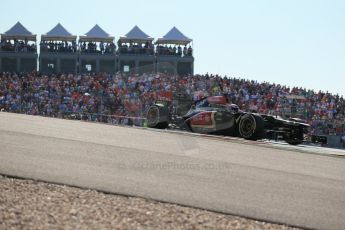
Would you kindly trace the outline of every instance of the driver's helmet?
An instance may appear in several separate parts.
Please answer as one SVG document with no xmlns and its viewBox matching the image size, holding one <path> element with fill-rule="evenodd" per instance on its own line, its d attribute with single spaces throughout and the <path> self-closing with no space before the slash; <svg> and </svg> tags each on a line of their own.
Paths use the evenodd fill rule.
<svg viewBox="0 0 345 230">
<path fill-rule="evenodd" d="M 227 106 L 231 111 L 238 112 L 239 110 L 239 106 L 235 104 L 228 104 Z"/>
</svg>

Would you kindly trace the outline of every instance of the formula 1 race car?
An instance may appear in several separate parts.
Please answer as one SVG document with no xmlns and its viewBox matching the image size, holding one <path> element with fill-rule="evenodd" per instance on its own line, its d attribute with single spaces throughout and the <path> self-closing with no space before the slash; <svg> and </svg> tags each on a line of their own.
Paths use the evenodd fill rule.
<svg viewBox="0 0 345 230">
<path fill-rule="evenodd" d="M 309 125 L 297 118 L 284 119 L 278 116 L 245 112 L 240 110 L 237 105 L 229 103 L 226 96 L 209 96 L 192 103 L 188 112 L 181 116 L 176 115 L 168 105 L 162 103 L 158 103 L 149 107 L 146 118 L 148 127 L 152 128 L 165 129 L 169 127 L 176 128 L 193 132 L 205 134 L 228 135 L 237 137 L 241 137 L 249 140 L 270 139 L 281 139 L 292 145 L 297 145 L 302 143 L 304 139 L 304 134 L 308 132 Z"/>
</svg>

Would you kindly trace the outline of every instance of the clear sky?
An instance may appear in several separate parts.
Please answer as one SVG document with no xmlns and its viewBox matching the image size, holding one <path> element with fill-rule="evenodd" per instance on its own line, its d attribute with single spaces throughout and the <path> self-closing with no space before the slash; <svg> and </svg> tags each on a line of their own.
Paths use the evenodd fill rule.
<svg viewBox="0 0 345 230">
<path fill-rule="evenodd" d="M 181 30 L 184 34 L 193 39 L 195 62 L 195 73 L 211 73 L 262 81 L 266 81 L 291 86 L 300 86 L 309 89 L 328 91 L 334 94 L 345 95 L 345 0 L 215 0 L 211 1 L 181 0 L 168 1 L 160 0 L 145 0 L 119 1 L 115 0 L 81 1 L 64 0 L 54 1 L 35 0 L 27 1 L 19 0 L 15 2 L 9 2 L 8 7 L 2 4 L 2 11 L 0 15 L 0 32 L 3 33 L 19 21 L 30 31 L 39 35 L 47 32 L 59 22 L 71 33 L 77 35 L 83 35 L 97 23 L 106 31 L 117 38 L 127 33 L 134 25 L 138 25 L 143 31 L 155 38 L 164 36 L 174 25 Z"/>
</svg>

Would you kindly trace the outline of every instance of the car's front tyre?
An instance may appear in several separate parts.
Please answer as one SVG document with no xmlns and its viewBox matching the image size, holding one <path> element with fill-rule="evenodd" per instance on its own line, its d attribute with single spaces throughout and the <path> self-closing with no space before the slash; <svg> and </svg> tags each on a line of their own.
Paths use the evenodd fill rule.
<svg viewBox="0 0 345 230">
<path fill-rule="evenodd" d="M 249 113 L 242 116 L 239 123 L 238 128 L 239 133 L 240 137 L 250 140 L 255 140 L 262 139 L 264 136 L 264 121 L 262 117 L 258 115 Z"/>
</svg>

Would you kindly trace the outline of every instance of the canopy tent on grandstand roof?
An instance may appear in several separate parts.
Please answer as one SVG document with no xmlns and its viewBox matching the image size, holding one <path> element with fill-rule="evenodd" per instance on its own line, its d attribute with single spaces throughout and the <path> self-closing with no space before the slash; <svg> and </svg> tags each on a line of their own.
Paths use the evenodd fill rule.
<svg viewBox="0 0 345 230">
<path fill-rule="evenodd" d="M 76 40 L 76 36 L 69 33 L 59 22 L 55 27 L 45 34 L 43 35 L 41 35 L 41 40 L 59 40 L 70 41 L 74 41 Z"/>
<path fill-rule="evenodd" d="M 192 42 L 192 39 L 191 39 L 186 36 L 175 27 L 173 27 L 167 34 L 162 37 L 164 38 L 158 38 L 156 42 L 158 44 L 177 44 L 186 45 L 191 42 Z"/>
<path fill-rule="evenodd" d="M 96 24 L 94 27 L 83 36 L 80 36 L 79 42 L 80 41 L 97 41 L 112 42 L 114 39 L 114 37 L 109 35 L 108 33 L 103 30 L 100 26 Z"/>
<path fill-rule="evenodd" d="M 1 38 L 4 39 L 26 39 L 30 41 L 36 41 L 36 35 L 31 33 L 31 32 L 24 27 L 20 22 L 17 22 L 16 24 L 7 31 L 5 33 L 1 34 Z"/>
<path fill-rule="evenodd" d="M 153 38 L 145 33 L 144 33 L 137 25 L 133 27 L 125 36 L 121 36 L 119 40 L 121 42 L 140 42 L 153 41 L 154 38 Z"/>
</svg>

